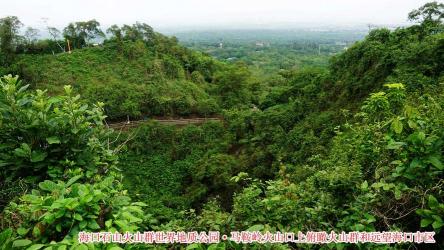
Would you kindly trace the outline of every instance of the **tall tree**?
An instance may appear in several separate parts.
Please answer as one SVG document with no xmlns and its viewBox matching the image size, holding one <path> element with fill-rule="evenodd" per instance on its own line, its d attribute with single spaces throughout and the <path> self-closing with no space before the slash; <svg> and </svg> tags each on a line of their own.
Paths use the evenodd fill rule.
<svg viewBox="0 0 444 250">
<path fill-rule="evenodd" d="M 440 24 L 444 18 L 444 4 L 433 1 L 435 2 L 430 2 L 417 9 L 410 12 L 407 18 L 411 21 L 419 22 L 423 24 Z"/>
<path fill-rule="evenodd" d="M 111 34 L 112 36 L 113 39 L 114 37 L 117 41 L 121 41 L 123 37 L 122 33 L 122 29 L 117 25 L 112 25 L 111 27 L 107 29 L 107 33 Z"/>
<path fill-rule="evenodd" d="M 25 39 L 27 44 L 29 45 L 34 43 L 37 39 L 38 33 L 39 35 L 39 30 L 31 27 L 27 27 L 26 32 L 25 30 L 24 37 Z"/>
<path fill-rule="evenodd" d="M 147 24 L 137 22 L 131 26 L 127 25 L 124 25 L 121 30 L 123 31 L 125 35 L 124 34 L 125 39 L 131 40 L 134 41 L 138 40 L 142 40 L 148 43 L 153 42 L 155 36 L 155 32 L 154 32 L 152 27 Z"/>
<path fill-rule="evenodd" d="M 70 40 L 74 48 L 81 48 L 88 45 L 91 40 L 101 37 L 104 37 L 104 33 L 100 28 L 100 23 L 95 20 L 90 20 L 88 21 L 71 23 L 63 30 L 63 34 L 66 39 Z"/>
<path fill-rule="evenodd" d="M 14 58 L 16 48 L 20 37 L 19 30 L 23 25 L 20 21 L 16 16 L 9 16 L 0 19 L 0 61 L 2 65 L 10 64 Z"/>
</svg>

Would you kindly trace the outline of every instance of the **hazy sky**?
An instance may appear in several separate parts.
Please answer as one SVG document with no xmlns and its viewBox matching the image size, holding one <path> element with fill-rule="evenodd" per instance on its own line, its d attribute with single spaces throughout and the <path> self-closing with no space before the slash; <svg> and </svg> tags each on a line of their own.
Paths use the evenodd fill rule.
<svg viewBox="0 0 444 250">
<path fill-rule="evenodd" d="M 104 26 L 114 24 L 133 23 L 137 21 L 145 22 L 158 29 L 179 28 L 183 27 L 194 28 L 222 26 L 231 27 L 273 25 L 321 24 L 344 25 L 373 23 L 378 24 L 398 24 L 405 23 L 408 12 L 419 7 L 429 1 L 415 0 L 268 0 L 152 0 L 73 0 L 69 1 L 59 0 L 0 0 L 0 16 L 14 15 L 19 17 L 26 26 L 43 27 L 42 17 L 49 18 L 50 26 L 63 27 L 71 21 L 87 20 L 95 18 Z"/>
</svg>

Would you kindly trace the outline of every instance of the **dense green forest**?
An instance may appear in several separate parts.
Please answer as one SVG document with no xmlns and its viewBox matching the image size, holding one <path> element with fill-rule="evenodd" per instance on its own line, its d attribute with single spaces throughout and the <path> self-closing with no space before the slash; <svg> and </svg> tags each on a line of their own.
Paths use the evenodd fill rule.
<svg viewBox="0 0 444 250">
<path fill-rule="evenodd" d="M 355 249 L 440 249 L 444 247 L 444 111 L 444 4 L 432 2 L 408 13 L 412 26 L 393 29 L 372 29 L 361 41 L 319 55 L 318 45 L 290 49 L 291 42 L 272 47 L 233 43 L 224 53 L 242 53 L 235 61 L 207 51 L 209 44 L 180 44 L 177 38 L 164 36 L 145 24 L 112 26 L 104 33 L 96 20 L 71 23 L 62 32 L 48 26 L 53 38 L 39 40 L 19 33 L 23 25 L 17 17 L 0 18 L 0 74 L 5 75 L 0 82 L 0 249 L 60 250 L 67 249 Z M 213 244 L 79 244 L 78 232 L 209 231 L 230 235 L 232 231 L 306 232 L 311 231 L 343 232 L 362 231 L 435 231 L 436 244 L 421 245 L 413 243 L 391 244 L 239 244 L 229 241 Z M 179 127 L 160 125 L 152 117 L 220 117 L 219 121 Z M 109 129 L 107 123 L 128 120 L 148 120 L 144 125 L 129 130 Z M 257 49 L 267 56 L 256 58 Z M 95 44 L 100 37 L 104 43 Z"/>
<path fill-rule="evenodd" d="M 358 29 L 330 31 L 332 30 L 300 29 L 291 30 L 284 29 L 276 30 L 271 29 L 257 30 L 239 30 L 201 31 L 176 32 L 174 34 L 184 46 L 191 48 L 195 50 L 202 51 L 220 60 L 232 62 L 241 61 L 245 62 L 248 66 L 253 75 L 263 78 L 275 74 L 281 70 L 296 70 L 305 67 L 327 67 L 330 56 L 342 52 L 355 42 L 364 38 L 367 32 Z"/>
</svg>

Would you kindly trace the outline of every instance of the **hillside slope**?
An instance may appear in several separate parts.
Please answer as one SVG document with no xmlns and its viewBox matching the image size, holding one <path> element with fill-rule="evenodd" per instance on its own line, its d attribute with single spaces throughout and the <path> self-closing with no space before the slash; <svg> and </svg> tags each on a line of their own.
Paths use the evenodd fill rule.
<svg viewBox="0 0 444 250">
<path fill-rule="evenodd" d="M 74 50 L 70 53 L 35 55 L 19 55 L 11 71 L 23 77 L 33 88 L 46 89 L 53 94 L 61 93 L 64 85 L 72 85 L 74 89 L 89 101 L 95 102 L 99 101 L 107 103 L 105 109 L 108 116 L 112 119 L 122 119 L 128 116 L 136 118 L 147 115 L 178 115 L 182 116 L 194 114 L 205 116 L 218 111 L 218 103 L 208 93 L 209 85 L 218 63 L 211 58 L 200 53 L 191 51 L 177 44 L 175 39 L 156 34 L 154 42 L 147 43 L 142 40 L 130 40 L 117 42 L 113 40 L 108 40 L 101 46 Z"/>
</svg>

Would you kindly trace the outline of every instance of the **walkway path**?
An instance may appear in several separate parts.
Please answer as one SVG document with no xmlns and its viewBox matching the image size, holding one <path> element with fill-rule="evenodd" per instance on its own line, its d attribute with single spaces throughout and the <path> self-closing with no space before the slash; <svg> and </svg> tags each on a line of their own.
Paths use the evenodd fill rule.
<svg viewBox="0 0 444 250">
<path fill-rule="evenodd" d="M 155 121 L 161 124 L 168 125 L 183 126 L 191 124 L 201 124 L 208 121 L 220 121 L 223 119 L 219 118 L 215 118 L 213 117 L 211 118 L 190 118 L 168 119 L 158 119 L 160 118 L 146 120 L 130 121 L 124 122 L 110 123 L 109 122 L 108 127 L 116 130 L 134 128 L 154 120 Z"/>
</svg>

